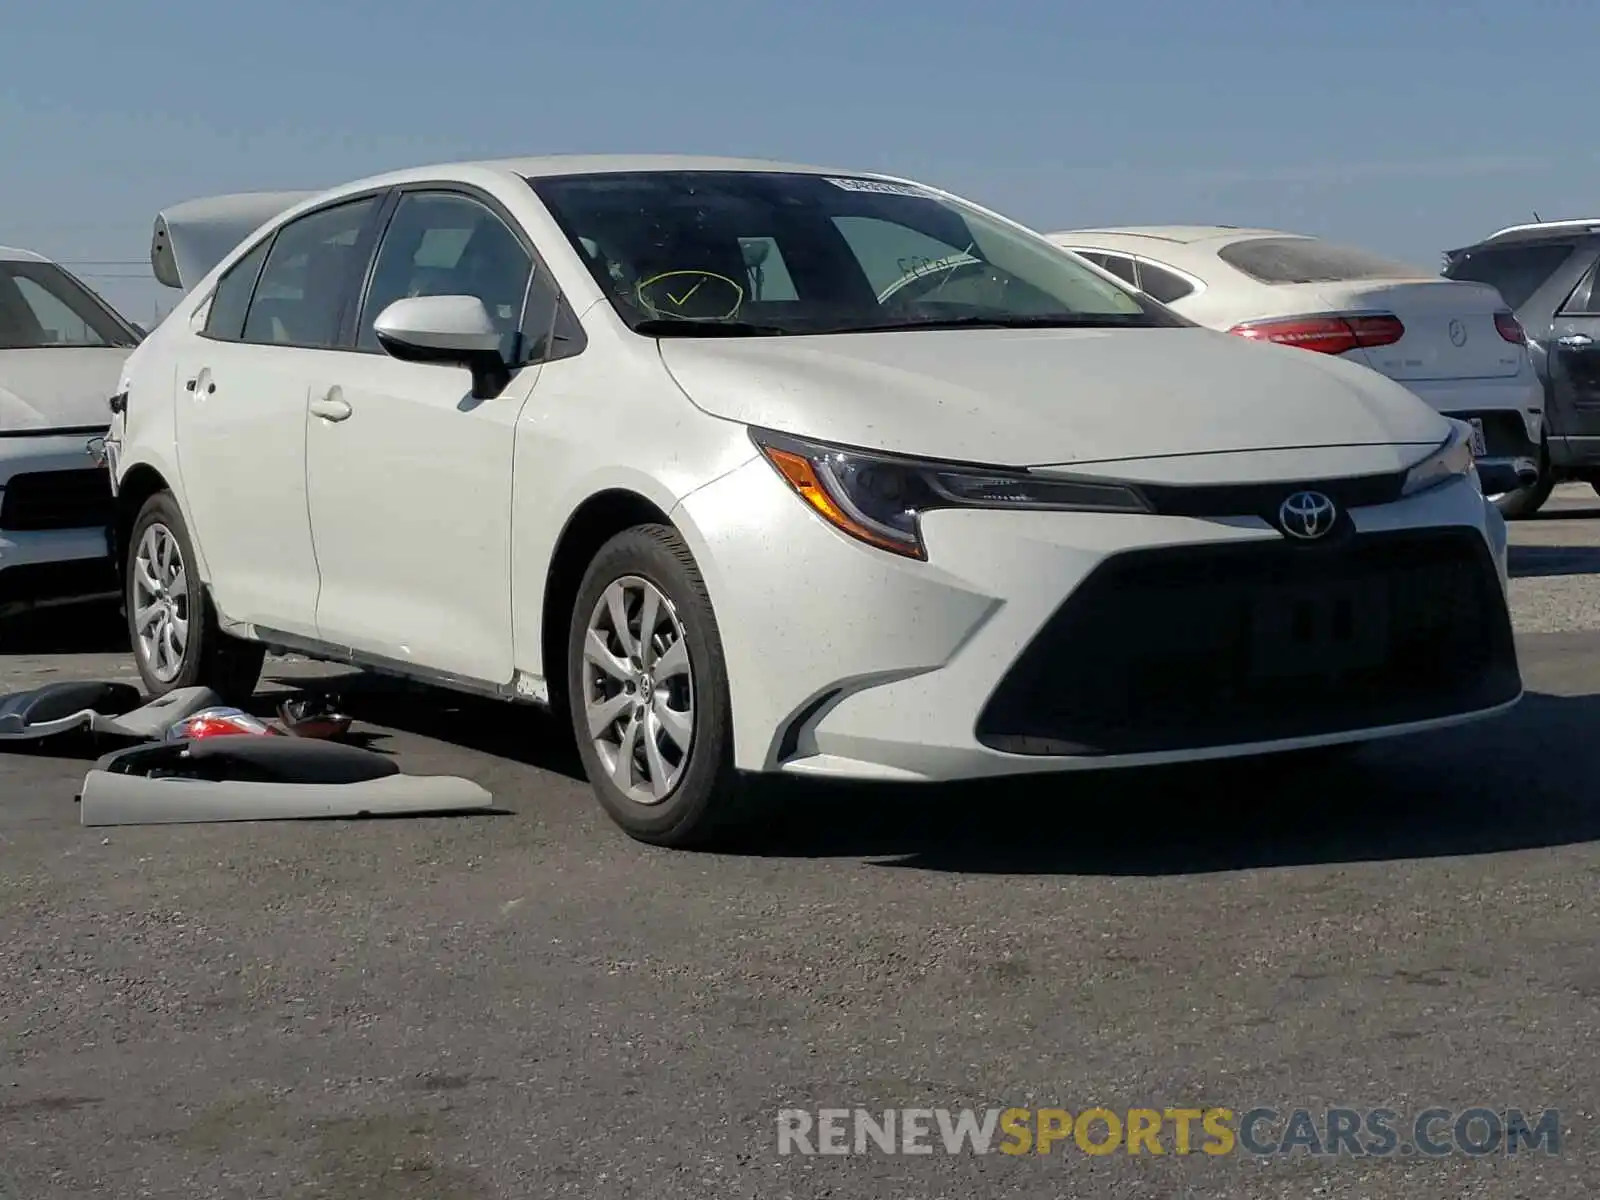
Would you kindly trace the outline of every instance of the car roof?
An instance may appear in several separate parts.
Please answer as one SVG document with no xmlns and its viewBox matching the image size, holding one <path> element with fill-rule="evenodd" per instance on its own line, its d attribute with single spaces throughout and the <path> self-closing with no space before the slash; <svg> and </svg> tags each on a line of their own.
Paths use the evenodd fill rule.
<svg viewBox="0 0 1600 1200">
<path fill-rule="evenodd" d="M 573 154 L 460 161 L 408 168 L 337 185 L 332 191 L 343 192 L 369 187 L 426 181 L 465 172 L 490 171 L 533 179 L 565 175 L 657 171 L 775 172 L 847 176 L 857 178 L 893 180 L 898 177 L 866 172 L 754 158 L 659 154 Z"/>
<path fill-rule="evenodd" d="M 1141 239 L 1189 245 L 1207 242 L 1228 242 L 1263 237 L 1306 237 L 1310 236 L 1269 229 L 1218 225 L 1149 225 L 1134 226 L 1101 227 L 1060 231 L 1049 235 L 1052 240 L 1091 237 L 1113 237 L 1119 239 Z"/>
<path fill-rule="evenodd" d="M 0 261 L 50 262 L 51 260 L 45 256 L 26 249 L 11 247 L 0 245 Z"/>
<path fill-rule="evenodd" d="M 1600 234 L 1600 218 L 1576 218 L 1548 221 L 1540 221 L 1515 225 L 1503 228 L 1476 242 L 1467 244 L 1446 252 L 1451 255 L 1491 245 L 1503 245 L 1526 244 L 1566 237 Z"/>
</svg>

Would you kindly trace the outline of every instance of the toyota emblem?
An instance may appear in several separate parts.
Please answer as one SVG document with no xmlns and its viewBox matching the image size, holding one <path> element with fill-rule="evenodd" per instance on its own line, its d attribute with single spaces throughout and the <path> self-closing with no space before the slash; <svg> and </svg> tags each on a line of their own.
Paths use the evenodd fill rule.
<svg viewBox="0 0 1600 1200">
<path fill-rule="evenodd" d="M 1452 344 L 1458 348 L 1463 347 L 1468 338 L 1468 329 L 1460 319 L 1452 319 L 1448 326 L 1448 335 Z"/>
<path fill-rule="evenodd" d="M 1332 500 L 1321 492 L 1301 491 L 1290 495 L 1281 504 L 1278 512 L 1279 524 L 1286 534 L 1299 540 L 1309 541 L 1321 538 L 1332 530 L 1337 520 L 1337 508 Z"/>
</svg>

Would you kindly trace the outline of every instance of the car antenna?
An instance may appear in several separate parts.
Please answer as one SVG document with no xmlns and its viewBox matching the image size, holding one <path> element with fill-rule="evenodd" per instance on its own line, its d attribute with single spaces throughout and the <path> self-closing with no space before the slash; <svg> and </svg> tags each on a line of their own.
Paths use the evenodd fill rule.
<svg viewBox="0 0 1600 1200">
<path fill-rule="evenodd" d="M 1542 223 L 1542 219 L 1539 215 L 1535 209 L 1533 212 L 1534 223 Z"/>
</svg>

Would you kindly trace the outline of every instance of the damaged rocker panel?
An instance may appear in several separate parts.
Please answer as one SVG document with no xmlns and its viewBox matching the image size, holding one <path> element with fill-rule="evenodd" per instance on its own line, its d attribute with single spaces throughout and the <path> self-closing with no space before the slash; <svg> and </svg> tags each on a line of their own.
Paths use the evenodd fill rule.
<svg viewBox="0 0 1600 1200">
<path fill-rule="evenodd" d="M 316 661 L 349 666 L 444 689 L 466 692 L 493 699 L 549 708 L 549 691 L 544 679 L 518 671 L 510 682 L 492 682 L 435 670 L 400 660 L 256 625 L 253 630 L 254 637 L 265 645 L 270 653 L 298 655 Z"/>
</svg>

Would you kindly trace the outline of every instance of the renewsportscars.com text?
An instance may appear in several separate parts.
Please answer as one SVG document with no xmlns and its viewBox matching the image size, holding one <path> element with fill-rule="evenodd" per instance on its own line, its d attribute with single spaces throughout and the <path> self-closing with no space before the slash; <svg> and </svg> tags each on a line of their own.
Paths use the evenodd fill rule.
<svg viewBox="0 0 1600 1200">
<path fill-rule="evenodd" d="M 1087 1108 L 1074 1112 L 1063 1108 L 853 1109 L 781 1109 L 777 1116 L 779 1154 L 973 1154 L 1040 1155 L 1070 1151 L 1093 1155 L 1289 1155 L 1375 1157 L 1397 1156 L 1508 1155 L 1534 1151 L 1552 1155 L 1561 1153 L 1561 1112 L 1543 1109 L 1530 1119 L 1521 1109 L 1482 1106 L 1465 1109 L 1429 1108 L 1407 1115 L 1386 1108 L 1277 1109 L 1257 1106 L 1240 1113 L 1228 1108 Z"/>
</svg>

